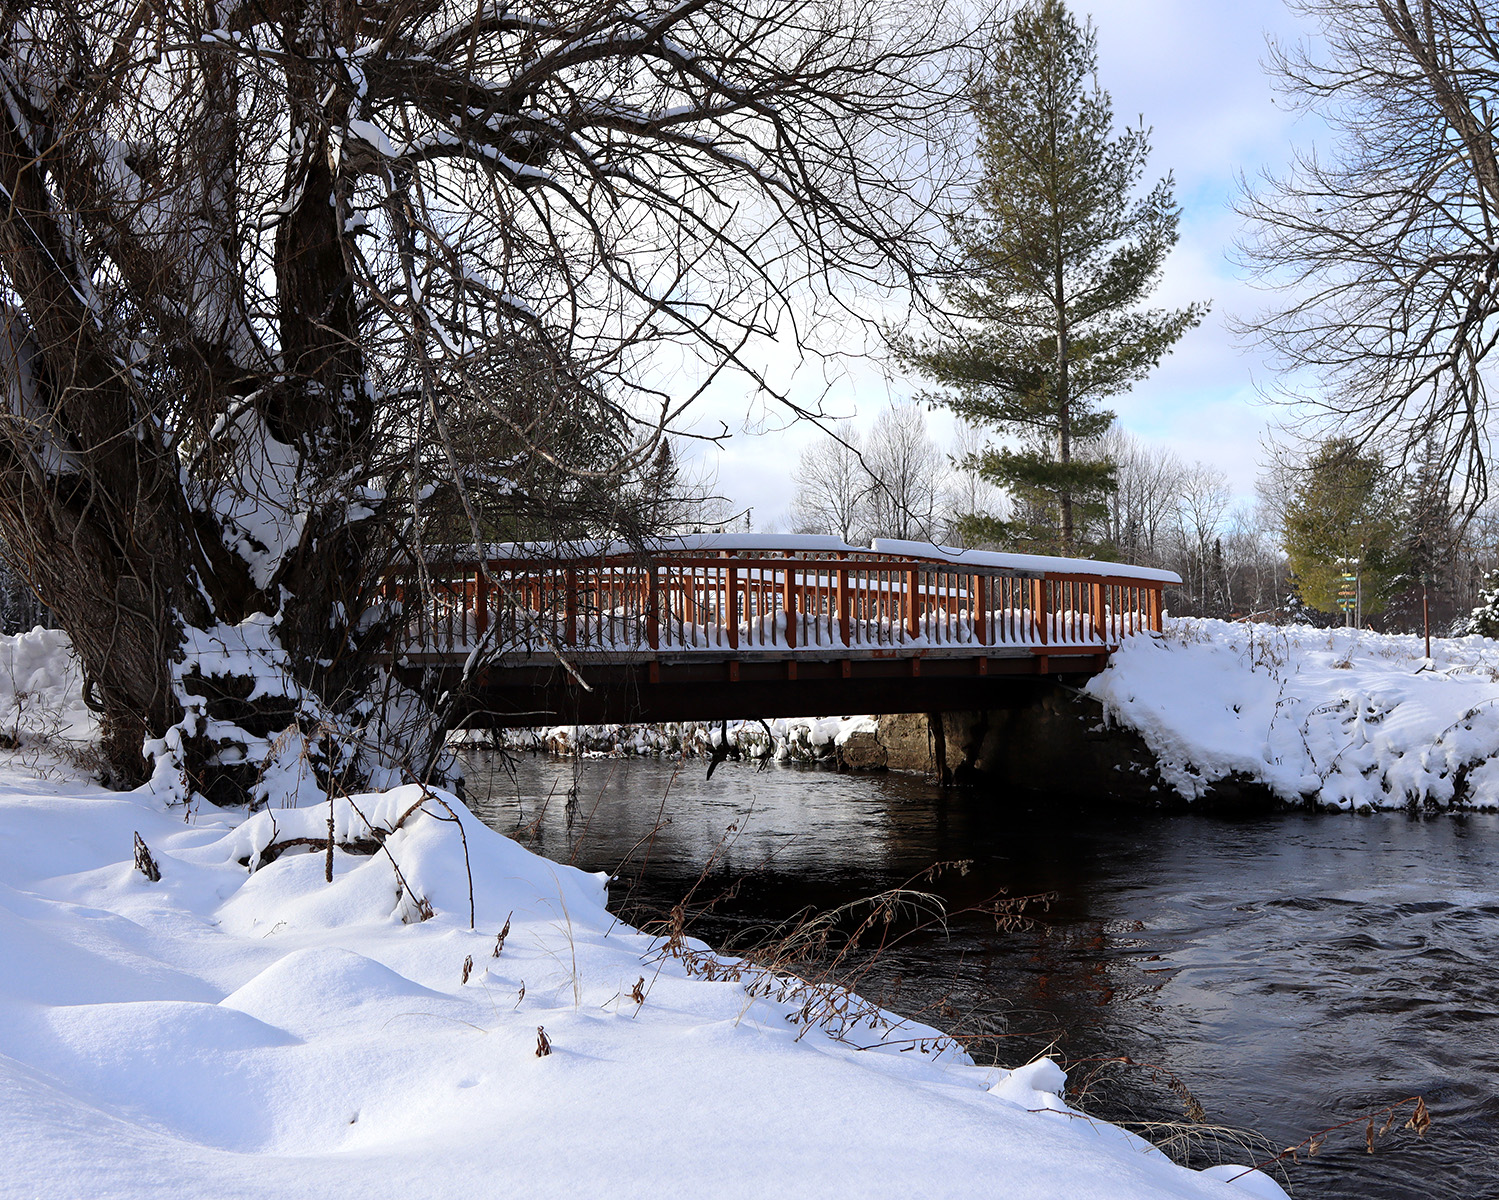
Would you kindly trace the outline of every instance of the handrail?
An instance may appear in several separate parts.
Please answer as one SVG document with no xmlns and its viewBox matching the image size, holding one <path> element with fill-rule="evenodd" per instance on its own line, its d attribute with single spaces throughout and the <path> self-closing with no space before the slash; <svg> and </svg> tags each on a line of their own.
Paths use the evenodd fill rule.
<svg viewBox="0 0 1499 1200">
<path fill-rule="evenodd" d="M 711 551 L 695 545 L 676 554 L 516 555 L 465 561 L 456 556 L 426 565 L 432 590 L 406 613 L 407 623 L 393 638 L 391 653 L 467 654 L 482 636 L 497 655 L 531 657 L 562 647 L 576 653 L 709 651 L 736 656 L 762 654 L 823 656 L 856 650 L 917 656 L 937 649 L 981 654 L 986 647 L 1046 654 L 1106 651 L 1127 635 L 1161 628 L 1163 579 L 1103 570 L 1078 571 L 1079 560 L 1057 560 L 1061 570 L 1036 569 L 1040 559 L 1027 558 L 1024 566 L 979 561 L 878 551 L 766 545 Z M 413 572 L 397 566 L 386 574 L 387 597 L 405 607 Z"/>
</svg>

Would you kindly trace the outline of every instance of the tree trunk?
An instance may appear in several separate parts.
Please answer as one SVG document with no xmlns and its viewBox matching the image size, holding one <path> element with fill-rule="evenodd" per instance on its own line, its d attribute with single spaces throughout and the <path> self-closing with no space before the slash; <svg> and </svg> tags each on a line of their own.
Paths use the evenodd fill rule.
<svg viewBox="0 0 1499 1200">
<path fill-rule="evenodd" d="M 889 154 L 892 136 L 912 148 L 938 146 L 960 79 L 931 60 L 961 53 L 936 16 L 889 27 L 874 9 L 827 10 L 798 0 L 796 21 L 771 0 L 697 0 L 642 16 L 627 3 L 499 8 L 466 15 L 441 4 L 363 5 L 350 0 L 206 0 L 87 7 L 63 0 L 0 1 L 0 325 L 9 338 L 0 355 L 0 539 L 78 649 L 116 783 L 153 779 L 237 801 L 276 756 L 313 762 L 329 787 L 383 771 L 411 770 L 439 754 L 441 713 L 431 697 L 376 695 L 387 632 L 454 606 L 424 584 L 426 545 L 444 557 L 500 539 L 642 535 L 630 498 L 681 405 L 661 395 L 645 366 L 664 342 L 721 370 L 789 315 L 787 298 L 882 263 L 879 285 L 904 289 L 926 269 L 913 195 L 938 175 L 929 154 Z M 386 596 L 386 572 L 400 560 L 419 578 Z M 721 197 L 749 190 L 773 201 L 725 211 Z M 685 272 L 666 293 L 656 288 L 671 261 Z"/>
<path fill-rule="evenodd" d="M 79 286 L 74 243 L 64 235 L 66 224 L 39 172 L 44 150 L 26 139 L 12 111 L 0 107 L 0 184 L 9 196 L 7 219 L 0 221 L 0 250 L 13 286 L 26 301 L 26 316 L 7 308 L 4 359 L 12 403 L 0 418 L 0 534 L 70 636 L 83 663 L 87 701 L 102 717 L 105 750 L 116 782 L 130 784 L 144 779 L 143 734 L 168 727 L 180 714 L 171 679 L 173 661 L 180 657 L 181 621 L 204 618 L 203 600 L 191 577 L 201 561 L 178 485 L 179 463 L 125 382 L 96 312 Z"/>
<path fill-rule="evenodd" d="M 1058 461 L 1065 467 L 1071 460 L 1071 414 L 1069 340 L 1066 312 L 1066 298 L 1060 246 L 1058 245 L 1055 272 L 1055 300 L 1058 323 L 1056 338 L 1057 349 L 1055 401 L 1056 405 Z M 1062 555 L 1071 555 L 1074 550 L 1074 516 L 1072 491 L 1064 481 L 1058 493 L 1061 551 Z"/>
</svg>

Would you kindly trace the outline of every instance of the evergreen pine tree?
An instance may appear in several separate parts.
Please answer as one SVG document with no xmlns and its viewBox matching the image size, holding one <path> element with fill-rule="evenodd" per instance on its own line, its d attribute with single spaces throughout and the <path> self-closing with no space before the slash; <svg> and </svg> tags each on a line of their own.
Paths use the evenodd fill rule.
<svg viewBox="0 0 1499 1200">
<path fill-rule="evenodd" d="M 1499 572 L 1491 572 L 1485 577 L 1478 604 L 1473 608 L 1468 620 L 1468 628 L 1471 632 L 1490 639 L 1499 639 Z"/>
<path fill-rule="evenodd" d="M 1308 606 L 1327 613 L 1337 612 L 1345 575 L 1355 578 L 1360 617 L 1382 614 L 1405 566 L 1401 553 L 1401 531 L 1396 515 L 1399 505 L 1399 481 L 1386 468 L 1381 458 L 1346 439 L 1336 438 L 1323 443 L 1300 476 L 1300 487 L 1286 504 L 1282 539 L 1298 595 Z"/>
<path fill-rule="evenodd" d="M 1423 628 L 1423 600 L 1434 632 L 1450 628 L 1459 614 L 1454 598 L 1461 528 L 1439 446 L 1428 444 L 1420 453 L 1404 487 L 1404 509 L 1401 552 L 1403 573 L 1395 583 L 1387 616 L 1395 626 L 1419 633 Z"/>
<path fill-rule="evenodd" d="M 1134 199 L 1149 153 L 1148 130 L 1139 126 L 1114 135 L 1111 100 L 1096 82 L 1096 36 L 1091 23 L 1079 24 L 1060 0 L 1032 0 L 1001 29 L 992 72 L 976 82 L 971 95 L 982 172 L 973 214 L 955 217 L 951 231 L 962 256 L 961 276 L 946 295 L 959 320 L 943 337 L 895 342 L 902 358 L 947 389 L 938 399 L 967 420 L 1020 443 L 1017 448 L 987 448 L 974 465 L 1034 512 L 1039 501 L 1052 522 L 1051 530 L 1008 528 L 991 518 L 974 521 L 979 536 L 1041 541 L 1066 553 L 1075 550 L 1082 526 L 1114 484 L 1112 463 L 1076 455 L 1076 448 L 1106 431 L 1113 417 L 1098 404 L 1144 377 L 1179 338 L 1207 313 L 1205 303 L 1174 310 L 1142 309 L 1179 234 L 1170 175 Z"/>
</svg>

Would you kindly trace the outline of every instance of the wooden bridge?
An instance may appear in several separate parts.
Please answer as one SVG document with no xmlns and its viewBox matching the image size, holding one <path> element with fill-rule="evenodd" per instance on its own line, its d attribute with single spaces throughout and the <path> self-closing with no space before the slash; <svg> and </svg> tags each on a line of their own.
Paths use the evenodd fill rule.
<svg viewBox="0 0 1499 1200">
<path fill-rule="evenodd" d="M 1002 707 L 1022 680 L 1054 675 L 1079 682 L 1100 670 L 1123 637 L 1161 627 L 1163 585 L 1181 581 L 1173 573 L 1108 563 L 940 549 L 929 544 L 878 540 L 864 549 L 827 537 L 699 535 L 662 540 L 644 555 L 621 545 L 492 547 L 481 569 L 477 559 L 430 564 L 420 585 L 408 572 L 392 575 L 387 590 L 416 614 L 389 647 L 396 674 L 429 694 L 459 688 L 466 724 L 491 727 L 885 712 L 930 712 Z"/>
</svg>

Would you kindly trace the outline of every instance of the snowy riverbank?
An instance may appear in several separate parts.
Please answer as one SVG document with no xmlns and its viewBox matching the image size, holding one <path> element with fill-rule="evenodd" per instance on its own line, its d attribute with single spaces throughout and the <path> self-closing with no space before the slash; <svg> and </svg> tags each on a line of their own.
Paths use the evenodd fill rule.
<svg viewBox="0 0 1499 1200">
<path fill-rule="evenodd" d="M 0 1197 L 453 1197 L 469 1194 L 727 1197 L 783 1194 L 864 1197 L 1004 1195 L 1008 1199 L 1281 1196 L 1262 1175 L 1231 1183 L 1180 1168 L 1129 1134 L 1071 1111 L 1059 1097 L 1065 1077 L 1046 1059 L 1014 1071 L 977 1067 L 941 1033 L 798 980 L 717 959 L 700 943 L 648 937 L 615 922 L 604 908 L 604 880 L 540 858 L 478 822 L 455 799 L 410 788 L 335 803 L 336 850 L 325 878 L 328 808 L 184 811 L 145 793 L 108 794 L 60 763 L 36 757 L 0 772 L 0 1130 L 9 1148 Z M 136 834 L 160 870 L 155 882 L 135 865 Z"/>
<path fill-rule="evenodd" d="M 1102 703 L 1108 720 L 1139 732 L 1155 756 L 1162 780 L 1189 800 L 1200 797 L 1211 782 L 1232 777 L 1265 785 L 1283 801 L 1346 809 L 1467 806 L 1499 808 L 1499 643 L 1481 638 L 1433 639 L 1429 661 L 1420 637 L 1171 618 L 1163 636 L 1130 638 L 1085 691 Z"/>
<path fill-rule="evenodd" d="M 1230 778 L 1262 785 L 1285 802 L 1341 809 L 1428 807 L 1499 807 L 1499 643 L 1478 637 L 1433 640 L 1430 661 L 1420 637 L 1298 626 L 1277 627 L 1192 619 L 1167 619 L 1164 635 L 1129 638 L 1084 692 L 1103 704 L 1107 721 L 1138 733 L 1153 753 L 1162 783 L 1190 801 L 1202 797 L 1212 783 Z M 717 724 L 685 723 L 679 725 L 558 727 L 503 732 L 501 743 L 516 749 L 592 754 L 705 754 L 722 738 Z M 812 762 L 831 759 L 850 738 L 875 731 L 874 718 L 864 717 L 728 722 L 728 738 L 735 751 L 749 758 Z"/>
</svg>

